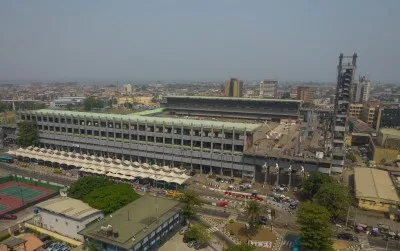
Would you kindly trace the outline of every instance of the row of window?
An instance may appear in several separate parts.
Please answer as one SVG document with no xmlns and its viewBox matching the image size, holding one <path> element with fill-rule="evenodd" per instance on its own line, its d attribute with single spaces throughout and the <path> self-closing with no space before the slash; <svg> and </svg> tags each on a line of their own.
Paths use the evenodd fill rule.
<svg viewBox="0 0 400 251">
<path fill-rule="evenodd" d="M 76 129 L 61 127 L 46 126 L 38 125 L 38 130 L 47 130 L 53 132 L 60 132 L 74 134 L 84 136 L 84 137 L 90 135 L 90 136 L 106 138 L 114 140 L 115 139 L 131 140 L 136 141 L 149 142 L 161 144 L 174 145 L 181 145 L 189 147 L 206 148 L 220 149 L 230 151 L 232 150 L 232 144 L 226 144 L 206 142 L 191 140 L 174 139 L 170 138 L 149 136 L 132 134 L 124 133 L 120 133 L 101 131 L 80 129 L 74 128 Z M 234 145 L 233 150 L 243 152 L 243 146 L 239 145 Z"/>
<path fill-rule="evenodd" d="M 146 124 L 128 123 L 97 121 L 83 120 L 67 118 L 39 117 L 27 115 L 23 115 L 20 117 L 24 120 L 40 121 L 53 123 L 70 124 L 84 126 L 89 126 L 127 130 L 155 132 L 166 133 L 181 135 L 181 134 L 191 136 L 189 135 L 198 136 L 213 137 L 217 138 L 222 136 L 221 131 L 215 130 L 212 133 L 211 130 L 200 129 L 176 128 L 166 126 L 144 125 Z M 230 138 L 240 139 L 240 135 L 241 136 L 245 135 L 242 133 L 238 133 L 224 132 L 225 138 L 229 139 Z"/>
</svg>

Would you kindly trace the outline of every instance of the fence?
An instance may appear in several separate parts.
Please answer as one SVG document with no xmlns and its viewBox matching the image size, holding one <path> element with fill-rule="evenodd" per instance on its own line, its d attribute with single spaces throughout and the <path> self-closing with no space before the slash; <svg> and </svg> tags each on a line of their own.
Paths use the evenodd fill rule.
<svg viewBox="0 0 400 251">
<path fill-rule="evenodd" d="M 14 181 L 23 183 L 33 185 L 44 188 L 50 189 L 56 191 L 58 191 L 65 186 L 55 183 L 44 181 L 28 177 L 24 177 L 19 175 L 11 175 L 9 176 L 0 178 L 0 184 L 2 184 L 10 181 Z"/>
</svg>

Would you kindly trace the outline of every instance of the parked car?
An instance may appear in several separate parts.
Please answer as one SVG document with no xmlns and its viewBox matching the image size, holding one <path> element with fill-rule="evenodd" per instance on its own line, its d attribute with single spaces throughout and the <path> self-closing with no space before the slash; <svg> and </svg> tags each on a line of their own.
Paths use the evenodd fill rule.
<svg viewBox="0 0 400 251">
<path fill-rule="evenodd" d="M 2 219 L 10 220 L 14 220 L 18 218 L 16 215 L 10 214 L 6 214 L 2 216 Z"/>
<path fill-rule="evenodd" d="M 196 243 L 196 241 L 194 240 L 189 242 L 188 241 L 187 245 L 189 248 L 194 247 L 194 246 Z"/>
<path fill-rule="evenodd" d="M 207 247 L 207 244 L 203 243 L 196 242 L 194 245 L 194 248 L 197 250 L 202 249 Z"/>
</svg>

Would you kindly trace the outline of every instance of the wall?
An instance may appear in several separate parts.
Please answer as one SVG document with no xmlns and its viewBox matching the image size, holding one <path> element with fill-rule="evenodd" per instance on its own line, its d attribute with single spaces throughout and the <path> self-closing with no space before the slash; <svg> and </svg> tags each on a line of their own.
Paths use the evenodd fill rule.
<svg viewBox="0 0 400 251">
<path fill-rule="evenodd" d="M 380 163 L 382 159 L 385 159 L 387 161 L 391 161 L 396 160 L 398 159 L 399 151 L 394 149 L 383 148 L 376 146 L 375 147 L 373 155 L 373 161 L 378 164 Z"/>
<path fill-rule="evenodd" d="M 80 241 L 84 241 L 83 237 L 77 233 L 87 226 L 86 225 L 99 218 L 103 218 L 104 216 L 102 212 L 99 212 L 92 215 L 84 218 L 81 222 L 64 216 L 40 209 L 41 221 L 36 222 L 39 226 L 51 231 L 55 232 Z"/>
<path fill-rule="evenodd" d="M 358 206 L 359 208 L 373 211 L 388 212 L 389 212 L 389 208 L 393 205 L 391 204 L 378 202 L 378 201 L 367 200 L 359 199 L 358 202 Z"/>
</svg>

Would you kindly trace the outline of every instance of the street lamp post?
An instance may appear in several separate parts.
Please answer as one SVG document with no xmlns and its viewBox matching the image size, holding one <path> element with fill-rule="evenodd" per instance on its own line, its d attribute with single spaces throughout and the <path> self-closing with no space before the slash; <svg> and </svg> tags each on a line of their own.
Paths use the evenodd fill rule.
<svg viewBox="0 0 400 251">
<path fill-rule="evenodd" d="M 279 185 L 279 168 L 280 168 L 278 163 L 276 163 L 277 178 L 276 179 L 276 185 Z"/>
<path fill-rule="evenodd" d="M 264 185 L 266 188 L 267 176 L 267 167 L 268 169 L 266 161 L 263 166 L 262 166 L 264 174 Z"/>
</svg>

